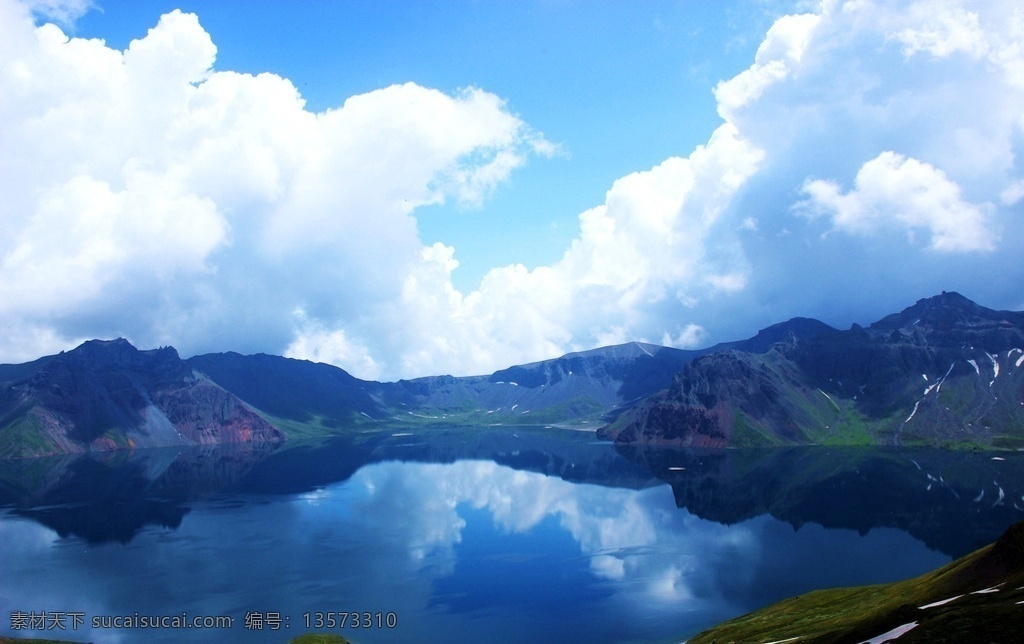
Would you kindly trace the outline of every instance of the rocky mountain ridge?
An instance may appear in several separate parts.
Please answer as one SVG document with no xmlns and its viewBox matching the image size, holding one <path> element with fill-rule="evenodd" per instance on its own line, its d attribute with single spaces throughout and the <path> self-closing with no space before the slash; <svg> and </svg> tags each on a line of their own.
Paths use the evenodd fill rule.
<svg viewBox="0 0 1024 644">
<path fill-rule="evenodd" d="M 599 433 L 617 442 L 721 447 L 810 444 L 925 444 L 1024 447 L 1024 313 L 986 309 L 956 293 L 945 293 L 921 301 L 866 328 L 856 325 L 846 331 L 828 329 L 803 337 L 780 341 L 761 353 L 729 350 L 703 356 L 686 365 L 671 386 L 628 411 Z"/>
</svg>

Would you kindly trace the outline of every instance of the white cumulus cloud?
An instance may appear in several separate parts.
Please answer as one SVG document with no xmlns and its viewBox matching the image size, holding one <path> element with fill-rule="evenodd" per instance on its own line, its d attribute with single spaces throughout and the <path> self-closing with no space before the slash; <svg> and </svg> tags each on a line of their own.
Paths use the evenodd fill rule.
<svg viewBox="0 0 1024 644">
<path fill-rule="evenodd" d="M 911 233 L 920 228 L 928 229 L 931 236 L 930 247 L 940 251 L 956 252 L 993 250 L 997 236 L 990 229 L 983 208 L 963 201 L 961 189 L 940 170 L 920 161 L 887 151 L 864 164 L 856 175 L 855 188 L 845 193 L 833 181 L 811 180 L 805 184 L 804 191 L 810 198 L 801 204 L 806 209 L 830 215 L 836 228 L 847 232 L 867 234 L 894 228 L 903 229 Z"/>
<path fill-rule="evenodd" d="M 5 1 L 0 8 L 0 86 L 0 187 L 5 195 L 0 216 L 8 233 L 0 242 L 0 311 L 22 337 L 39 339 L 36 347 L 6 347 L 4 357 L 55 351 L 82 337 L 125 335 L 144 346 L 173 343 L 186 354 L 199 350 L 267 350 L 338 362 L 371 377 L 406 361 L 378 343 L 371 349 L 353 340 L 378 324 L 419 275 L 429 273 L 436 264 L 419 240 L 414 210 L 448 200 L 477 205 L 532 155 L 552 153 L 553 147 L 506 108 L 502 98 L 473 87 L 452 95 L 411 83 L 353 96 L 339 107 L 314 114 L 289 80 L 270 74 L 249 75 L 215 69 L 216 48 L 196 16 L 173 10 L 121 52 L 101 41 L 69 37 L 53 24 L 34 25 L 28 6 Z M 408 321 L 417 312 L 404 309 L 397 317 Z"/>
</svg>

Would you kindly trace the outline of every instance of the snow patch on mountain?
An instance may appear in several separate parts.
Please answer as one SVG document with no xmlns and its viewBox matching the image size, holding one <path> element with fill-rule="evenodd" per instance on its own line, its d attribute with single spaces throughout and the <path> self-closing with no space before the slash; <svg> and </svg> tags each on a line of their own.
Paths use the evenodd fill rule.
<svg viewBox="0 0 1024 644">
<path fill-rule="evenodd" d="M 910 414 L 904 421 L 904 425 L 908 423 L 914 416 L 918 410 L 921 401 L 917 401 L 914 406 Z"/>
<path fill-rule="evenodd" d="M 881 644 L 895 640 L 918 626 L 918 622 L 917 621 L 904 624 L 882 634 L 868 640 L 863 644 Z"/>
<path fill-rule="evenodd" d="M 996 357 L 993 355 L 986 352 L 986 354 L 992 362 L 993 368 L 993 377 L 989 384 L 989 388 L 993 385 L 1000 372 L 1000 366 Z"/>
</svg>

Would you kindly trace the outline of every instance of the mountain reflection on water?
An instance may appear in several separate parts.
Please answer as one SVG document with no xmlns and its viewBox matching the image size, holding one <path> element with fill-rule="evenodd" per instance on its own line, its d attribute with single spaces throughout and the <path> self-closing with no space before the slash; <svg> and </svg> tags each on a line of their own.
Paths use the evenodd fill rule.
<svg viewBox="0 0 1024 644">
<path fill-rule="evenodd" d="M 82 611 L 89 615 L 147 613 L 221 614 L 236 617 L 234 639 L 281 641 L 280 633 L 241 630 L 245 611 L 275 611 L 288 618 L 289 638 L 307 630 L 302 614 L 313 611 L 394 611 L 398 627 L 342 633 L 359 641 L 610 641 L 675 639 L 775 600 L 817 587 L 882 582 L 918 574 L 991 540 L 1023 514 L 1019 455 L 824 448 L 750 451 L 622 450 L 593 441 L 590 434 L 521 429 L 497 431 L 481 429 L 303 445 L 157 450 L 66 458 L 0 461 L 1 603 L 12 610 Z M 200 633 L 85 630 L 75 638 L 96 641 L 204 641 Z"/>
</svg>

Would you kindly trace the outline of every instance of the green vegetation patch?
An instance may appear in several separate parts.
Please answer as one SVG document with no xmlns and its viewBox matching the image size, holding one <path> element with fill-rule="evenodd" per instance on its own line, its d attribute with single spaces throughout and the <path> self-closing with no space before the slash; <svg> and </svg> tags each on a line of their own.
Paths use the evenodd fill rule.
<svg viewBox="0 0 1024 644">
<path fill-rule="evenodd" d="M 60 444 L 48 434 L 36 415 L 31 413 L 27 413 L 17 417 L 14 422 L 0 430 L 0 458 L 19 458 L 39 456 L 64 451 Z"/>
<path fill-rule="evenodd" d="M 339 427 L 332 423 L 325 422 L 323 416 L 314 416 L 309 422 L 264 415 L 264 419 L 285 433 L 289 439 L 307 439 L 346 435 L 357 435 L 365 433 L 374 433 L 379 429 L 379 425 L 369 421 L 363 422 L 355 420 L 350 424 L 343 427 Z"/>
<path fill-rule="evenodd" d="M 1024 449 L 1024 437 L 1020 436 L 1000 435 L 993 438 L 992 445 L 994 448 L 1016 450 Z"/>
<path fill-rule="evenodd" d="M 732 433 L 730 440 L 730 445 L 737 448 L 754 448 L 778 446 L 782 444 L 777 438 L 764 430 L 744 412 L 738 410 L 734 413 Z"/>
<path fill-rule="evenodd" d="M 868 418 L 850 401 L 844 401 L 844 408 L 834 426 L 834 431 L 821 442 L 825 445 L 846 445 L 865 446 L 882 444 L 879 435 L 879 422 Z"/>
</svg>

